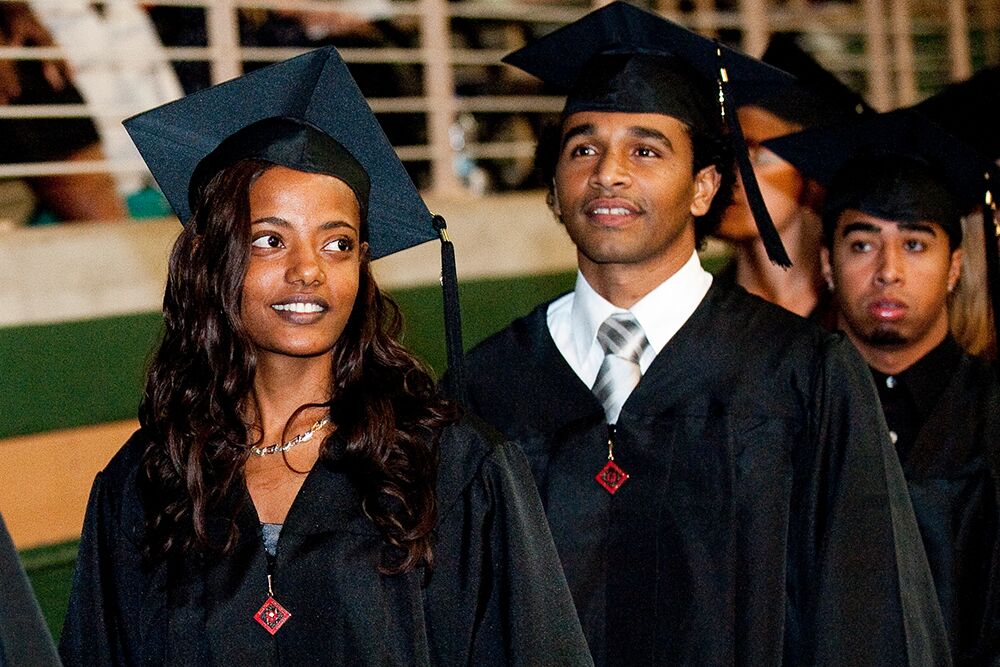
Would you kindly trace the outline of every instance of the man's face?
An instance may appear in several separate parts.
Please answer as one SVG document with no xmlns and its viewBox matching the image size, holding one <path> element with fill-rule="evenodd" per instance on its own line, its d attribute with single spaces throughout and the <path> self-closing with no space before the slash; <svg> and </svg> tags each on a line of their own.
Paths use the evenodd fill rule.
<svg viewBox="0 0 1000 667">
<path fill-rule="evenodd" d="M 608 264 L 645 265 L 662 269 L 664 264 L 675 264 L 678 269 L 689 258 L 695 247 L 694 217 L 706 214 L 720 181 L 715 167 L 707 167 L 694 175 L 692 144 L 688 131 L 679 119 L 660 114 L 639 114 L 612 112 L 579 112 L 569 116 L 563 124 L 561 146 L 554 179 L 554 211 L 564 224 L 577 249 L 581 270 Z"/>
<path fill-rule="evenodd" d="M 932 222 L 907 223 L 885 220 L 850 209 L 840 214 L 830 248 L 821 249 L 823 275 L 834 288 L 840 325 L 867 359 L 866 350 L 890 351 L 914 348 L 926 353 L 944 338 L 948 329 L 947 296 L 958 280 L 961 263 L 961 250 L 950 251 L 948 236 L 940 225 Z"/>
<path fill-rule="evenodd" d="M 777 230 L 781 233 L 795 221 L 804 203 L 805 191 L 805 182 L 795 167 L 762 145 L 763 141 L 787 135 L 803 128 L 760 107 L 746 106 L 738 109 L 738 116 L 746 141 L 755 176 L 766 207 Z M 743 188 L 742 178 L 738 178 L 732 204 L 728 208 L 713 235 L 729 241 L 743 242 L 760 237 Z"/>
</svg>

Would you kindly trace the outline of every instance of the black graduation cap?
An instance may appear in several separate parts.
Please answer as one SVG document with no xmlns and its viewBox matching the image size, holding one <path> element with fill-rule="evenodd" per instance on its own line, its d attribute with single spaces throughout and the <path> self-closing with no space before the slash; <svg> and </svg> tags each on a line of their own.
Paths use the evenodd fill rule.
<svg viewBox="0 0 1000 667">
<path fill-rule="evenodd" d="M 795 166 L 799 171 L 823 185 L 829 186 L 844 166 L 860 158 L 887 156 L 910 158 L 924 162 L 938 172 L 963 213 L 969 212 L 982 200 L 984 193 L 984 175 L 988 166 L 976 151 L 933 122 L 910 110 L 899 110 L 812 128 L 763 142 L 765 146 Z"/>
<path fill-rule="evenodd" d="M 733 111 L 739 103 L 729 81 L 739 81 L 749 86 L 760 84 L 787 85 L 792 79 L 788 74 L 706 38 L 657 15 L 618 0 L 505 56 L 503 61 L 536 76 L 557 90 L 568 95 L 565 114 L 586 110 L 662 113 L 673 116 L 693 126 L 707 125 L 723 132 L 723 121 L 728 128 L 749 202 L 769 256 L 776 263 L 789 267 L 790 262 L 761 198 L 739 124 Z"/>
<path fill-rule="evenodd" d="M 254 157 L 299 170 L 332 174 L 346 181 L 362 200 L 365 185 L 369 186 L 366 215 L 369 254 L 376 259 L 439 237 L 442 241 L 443 280 L 448 356 L 452 374 L 461 380 L 461 333 L 453 248 L 447 238 L 444 219 L 431 215 L 336 49 L 330 46 L 252 72 L 125 120 L 125 127 L 174 211 L 185 225 L 191 218 L 190 200 L 213 174 L 240 159 Z"/>
<path fill-rule="evenodd" d="M 127 119 L 124 124 L 166 198 L 183 223 L 190 221 L 189 186 L 198 164 L 230 136 L 256 122 L 273 118 L 288 118 L 308 122 L 340 143 L 364 168 L 372 182 L 368 208 L 368 240 L 372 257 L 379 258 L 438 237 L 431 215 L 336 50 L 328 46 L 256 71 Z M 267 134 L 245 135 L 242 144 L 256 141 L 261 152 L 267 144 L 278 140 L 279 131 L 273 128 Z M 286 166 L 301 167 L 298 163 Z"/>
<path fill-rule="evenodd" d="M 979 71 L 969 79 L 952 84 L 911 108 L 925 115 L 982 152 L 986 158 L 993 161 L 1000 160 L 1000 123 L 997 116 L 997 110 L 1000 106 L 1000 66 Z"/>
<path fill-rule="evenodd" d="M 841 82 L 837 77 L 822 66 L 813 56 L 800 46 L 797 35 L 790 33 L 775 33 L 771 38 L 761 60 L 794 76 L 796 81 L 784 85 L 764 82 L 748 86 L 739 81 L 733 83 L 741 105 L 755 105 L 768 110 L 780 117 L 805 127 L 843 120 L 850 117 L 874 112 L 862 96 Z"/>
</svg>

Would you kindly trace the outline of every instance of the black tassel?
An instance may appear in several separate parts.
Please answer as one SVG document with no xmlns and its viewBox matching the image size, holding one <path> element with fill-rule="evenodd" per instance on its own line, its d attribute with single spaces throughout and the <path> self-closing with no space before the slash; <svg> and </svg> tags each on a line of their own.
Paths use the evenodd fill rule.
<svg viewBox="0 0 1000 667">
<path fill-rule="evenodd" d="M 448 364 L 449 390 L 451 396 L 463 405 L 467 405 L 466 396 L 466 387 L 464 375 L 464 352 L 462 338 L 461 316 L 454 246 L 447 232 L 447 223 L 441 215 L 434 215 L 433 223 L 440 236 L 441 244 L 441 281 L 442 285 L 446 348 Z"/>
<path fill-rule="evenodd" d="M 737 164 L 742 180 L 745 195 L 769 259 L 773 263 L 785 268 L 790 268 L 792 263 L 764 203 L 752 166 L 743 133 L 730 98 L 728 76 L 723 58 L 722 47 L 717 45 L 717 54 L 719 70 L 718 78 L 720 110 L 729 130 Z"/>
<path fill-rule="evenodd" d="M 996 203 L 994 192 L 996 188 L 994 182 L 998 179 L 996 167 L 992 167 L 984 175 L 986 189 L 982 209 L 985 250 L 987 287 L 992 316 L 994 340 L 1000 349 L 1000 248 L 998 248 L 998 229 L 994 218 Z M 1000 360 L 1000 350 L 998 350 L 998 360 Z"/>
</svg>

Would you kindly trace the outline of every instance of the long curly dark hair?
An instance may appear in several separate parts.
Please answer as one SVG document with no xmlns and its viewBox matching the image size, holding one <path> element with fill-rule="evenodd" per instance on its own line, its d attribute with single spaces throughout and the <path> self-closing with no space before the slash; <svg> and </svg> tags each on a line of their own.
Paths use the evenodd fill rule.
<svg viewBox="0 0 1000 667">
<path fill-rule="evenodd" d="M 243 160 L 215 175 L 206 186 L 191 220 L 173 246 L 164 301 L 164 334 L 149 371 L 139 419 L 149 440 L 139 475 L 139 488 L 146 510 L 145 556 L 150 563 L 178 554 L 229 553 L 238 538 L 234 520 L 224 541 L 208 531 L 208 515 L 224 507 L 223 502 L 242 480 L 250 445 L 260 438 L 261 425 L 244 423 L 248 415 L 258 414 L 252 392 L 256 367 L 255 351 L 240 320 L 241 295 L 249 258 L 250 238 L 249 190 L 253 182 L 272 165 L 258 160 Z M 336 431 L 321 445 L 320 460 L 333 463 L 348 475 L 362 499 L 362 510 L 381 532 L 386 543 L 379 569 L 391 575 L 432 563 L 431 535 L 436 521 L 435 488 L 440 428 L 456 419 L 456 407 L 437 396 L 429 371 L 397 342 L 403 324 L 397 305 L 380 291 L 370 273 L 368 257 L 362 257 L 358 296 L 344 332 L 335 344 L 330 360 L 335 370 L 328 406 Z"/>
</svg>

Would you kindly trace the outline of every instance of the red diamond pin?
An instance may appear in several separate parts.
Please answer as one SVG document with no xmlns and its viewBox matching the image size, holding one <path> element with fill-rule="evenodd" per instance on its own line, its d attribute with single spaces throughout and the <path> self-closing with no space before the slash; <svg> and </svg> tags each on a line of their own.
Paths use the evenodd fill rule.
<svg viewBox="0 0 1000 667">
<path fill-rule="evenodd" d="M 608 460 L 606 464 L 595 477 L 595 480 L 611 494 L 614 494 L 624 483 L 630 476 L 612 460 Z"/>
<path fill-rule="evenodd" d="M 276 601 L 273 597 L 269 597 L 253 618 L 273 636 L 292 615 Z"/>
</svg>

